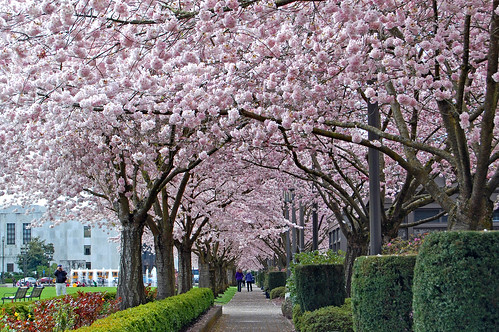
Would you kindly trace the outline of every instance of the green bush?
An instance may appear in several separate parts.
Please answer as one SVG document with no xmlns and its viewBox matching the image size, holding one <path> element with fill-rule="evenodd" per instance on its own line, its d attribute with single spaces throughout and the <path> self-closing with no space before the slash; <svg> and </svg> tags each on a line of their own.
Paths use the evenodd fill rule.
<svg viewBox="0 0 499 332">
<path fill-rule="evenodd" d="M 267 278 L 268 282 L 268 286 L 267 291 L 270 293 L 274 288 L 281 287 L 286 285 L 286 279 L 287 277 L 286 272 L 281 272 L 278 271 L 274 272 L 269 272 Z"/>
<path fill-rule="evenodd" d="M 358 257 L 354 264 L 352 279 L 352 300 L 354 325 L 356 331 L 412 331 L 412 285 L 416 255 L 410 256 L 368 256 Z"/>
<path fill-rule="evenodd" d="M 301 331 L 301 323 L 303 315 L 303 312 L 299 304 L 295 304 L 293 305 L 292 314 L 292 318 L 294 326 L 297 331 Z"/>
<path fill-rule="evenodd" d="M 300 332 L 332 331 L 343 332 L 353 332 L 352 310 L 350 305 L 344 305 L 340 307 L 334 306 L 329 306 L 318 309 L 311 312 L 305 312 L 301 318 L 300 325 Z"/>
<path fill-rule="evenodd" d="M 211 289 L 205 288 L 194 288 L 186 293 L 142 305 L 115 313 L 103 319 L 98 320 L 88 327 L 81 328 L 77 331 L 108 332 L 127 331 L 131 332 L 138 331 L 179 331 L 193 321 L 213 305 L 214 297 Z"/>
<path fill-rule="evenodd" d="M 291 300 L 295 303 L 297 302 L 296 295 L 295 270 L 296 266 L 307 265 L 330 264 L 344 264 L 345 254 L 342 250 L 336 252 L 331 249 L 327 251 L 322 253 L 317 250 L 309 252 L 304 252 L 298 253 L 294 255 L 295 263 L 292 262 L 290 268 L 291 273 L 289 278 L 287 279 L 286 286 L 290 294 Z"/>
<path fill-rule="evenodd" d="M 285 286 L 281 286 L 273 289 L 270 293 L 270 299 L 279 298 L 284 298 L 285 296 L 286 291 L 286 287 Z"/>
<path fill-rule="evenodd" d="M 418 332 L 447 331 L 499 331 L 499 232 L 468 232 L 444 232 L 432 233 L 426 237 L 416 262 L 413 292 L 414 292 L 413 306 L 414 310 L 414 330 Z"/>
<path fill-rule="evenodd" d="M 323 265 L 299 265 L 295 267 L 295 275 L 296 297 L 297 303 L 299 303 L 303 311 L 312 311 L 322 307 L 331 306 L 341 306 L 344 302 L 346 296 L 345 287 L 344 271 L 343 266 L 338 264 L 334 265 L 325 264 Z"/>
</svg>

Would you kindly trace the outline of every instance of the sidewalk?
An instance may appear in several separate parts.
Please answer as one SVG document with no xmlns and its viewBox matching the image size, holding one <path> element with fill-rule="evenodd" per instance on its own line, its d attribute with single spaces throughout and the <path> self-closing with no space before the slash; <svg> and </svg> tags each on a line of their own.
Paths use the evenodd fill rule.
<svg viewBox="0 0 499 332">
<path fill-rule="evenodd" d="M 280 307 L 273 304 L 270 300 L 266 298 L 262 290 L 254 285 L 252 292 L 248 292 L 245 288 L 241 292 L 237 292 L 229 303 L 223 306 L 222 311 L 222 315 L 209 332 L 252 331 L 279 332 L 290 332 L 294 331 L 294 327 L 282 314 Z"/>
</svg>

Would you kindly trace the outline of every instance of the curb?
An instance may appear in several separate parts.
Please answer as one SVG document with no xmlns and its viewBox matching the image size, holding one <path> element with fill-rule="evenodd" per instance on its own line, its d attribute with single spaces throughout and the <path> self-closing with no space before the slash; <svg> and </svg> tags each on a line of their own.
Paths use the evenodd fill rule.
<svg viewBox="0 0 499 332">
<path fill-rule="evenodd" d="M 189 328 L 187 331 L 190 332 L 208 332 L 214 325 L 222 315 L 222 306 L 214 306 L 208 310 L 203 316 L 201 320 L 197 323 Z"/>
</svg>

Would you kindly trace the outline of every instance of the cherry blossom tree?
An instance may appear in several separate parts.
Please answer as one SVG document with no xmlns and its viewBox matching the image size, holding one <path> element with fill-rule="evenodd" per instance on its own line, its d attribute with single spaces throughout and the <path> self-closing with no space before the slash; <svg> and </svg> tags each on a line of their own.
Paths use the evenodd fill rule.
<svg viewBox="0 0 499 332">
<path fill-rule="evenodd" d="M 296 2 L 280 10 L 259 8 L 266 20 L 252 20 L 252 24 L 241 15 L 230 30 L 233 37 L 227 43 L 233 51 L 233 65 L 227 73 L 227 81 L 233 86 L 239 114 L 262 122 L 267 132 L 276 130 L 279 125 L 298 136 L 319 135 L 332 140 L 342 140 L 377 149 L 391 158 L 422 186 L 449 215 L 449 229 L 469 229 L 490 228 L 493 205 L 490 197 L 498 185 L 497 112 L 497 87 L 498 29 L 497 2 L 435 1 L 430 2 L 404 1 L 353 1 L 309 3 Z M 367 101 L 377 102 L 380 106 L 382 129 L 366 124 Z M 367 131 L 380 135 L 380 140 L 371 143 L 367 138 Z M 439 185 L 437 174 L 445 180 L 445 186 Z M 449 190 L 453 185 L 458 191 Z"/>
</svg>

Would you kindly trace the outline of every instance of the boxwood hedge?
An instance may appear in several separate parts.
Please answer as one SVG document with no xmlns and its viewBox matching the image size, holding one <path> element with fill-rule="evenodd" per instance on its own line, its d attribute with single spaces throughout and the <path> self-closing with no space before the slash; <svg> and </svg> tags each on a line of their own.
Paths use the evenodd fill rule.
<svg viewBox="0 0 499 332">
<path fill-rule="evenodd" d="M 414 328 L 415 332 L 450 331 L 499 331 L 499 232 L 480 232 L 467 231 L 463 232 L 445 232 L 433 233 L 427 236 L 417 258 L 415 269 L 413 309 L 414 307 Z"/>
<path fill-rule="evenodd" d="M 129 332 L 152 331 L 179 331 L 193 321 L 213 305 L 214 300 L 214 296 L 210 288 L 194 288 L 186 293 L 142 305 L 115 313 L 105 318 L 96 321 L 90 326 L 80 328 L 78 331 L 87 332 L 112 332 L 125 331 Z"/>
<path fill-rule="evenodd" d="M 355 331 L 377 331 L 381 332 L 404 331 L 412 331 L 412 290 L 414 267 L 416 259 L 415 255 L 408 256 L 368 256 L 358 257 L 354 264 L 352 279 L 352 294 L 353 318 Z"/>
</svg>

